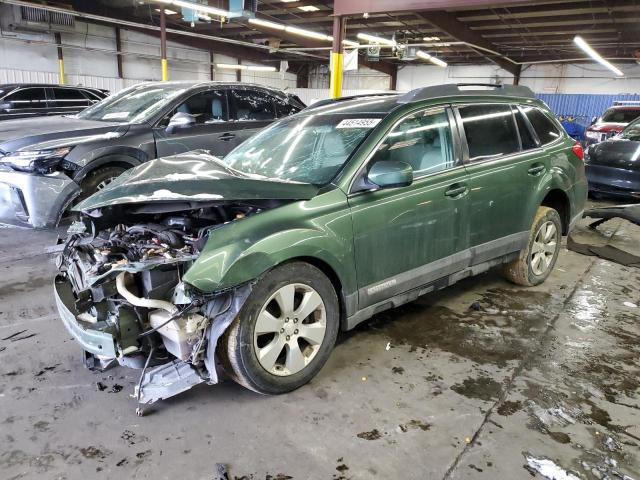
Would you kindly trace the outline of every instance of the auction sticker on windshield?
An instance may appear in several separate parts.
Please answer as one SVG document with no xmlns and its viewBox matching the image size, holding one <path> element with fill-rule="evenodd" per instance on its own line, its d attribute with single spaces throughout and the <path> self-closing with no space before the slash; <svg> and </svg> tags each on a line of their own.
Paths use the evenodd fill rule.
<svg viewBox="0 0 640 480">
<path fill-rule="evenodd" d="M 336 127 L 337 129 L 346 128 L 372 128 L 376 126 L 381 120 L 380 118 L 363 118 L 361 119 L 343 119 Z"/>
</svg>

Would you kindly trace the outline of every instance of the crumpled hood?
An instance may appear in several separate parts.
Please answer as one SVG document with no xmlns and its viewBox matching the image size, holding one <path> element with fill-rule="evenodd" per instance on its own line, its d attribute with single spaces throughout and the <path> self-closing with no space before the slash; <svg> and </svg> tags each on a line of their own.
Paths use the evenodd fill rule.
<svg viewBox="0 0 640 480">
<path fill-rule="evenodd" d="M 0 128 L 0 150 L 8 152 L 24 149 L 53 148 L 59 144 L 65 144 L 74 145 L 86 137 L 102 135 L 116 131 L 121 133 L 127 129 L 129 125 L 118 123 L 86 120 L 68 116 L 44 116 L 40 117 L 2 121 Z"/>
<path fill-rule="evenodd" d="M 113 205 L 168 201 L 204 202 L 238 200 L 307 200 L 312 198 L 318 193 L 318 187 L 310 184 L 277 180 L 264 177 L 249 175 L 227 167 L 221 160 L 203 151 L 194 151 L 153 160 L 127 171 L 101 190 L 73 208 L 77 211 L 86 211 Z"/>
</svg>

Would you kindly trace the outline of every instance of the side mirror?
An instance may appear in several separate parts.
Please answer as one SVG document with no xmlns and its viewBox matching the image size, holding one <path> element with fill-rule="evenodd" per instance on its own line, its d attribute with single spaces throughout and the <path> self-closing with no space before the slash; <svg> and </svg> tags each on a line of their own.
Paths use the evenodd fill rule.
<svg viewBox="0 0 640 480">
<path fill-rule="evenodd" d="M 596 123 L 597 119 L 597 117 L 593 116 L 595 117 L 592 117 L 590 125 L 594 125 Z"/>
<path fill-rule="evenodd" d="M 165 130 L 168 134 L 172 134 L 179 130 L 189 128 L 195 125 L 196 121 L 194 116 L 187 113 L 181 112 L 177 112 L 171 117 L 167 126 Z"/>
<path fill-rule="evenodd" d="M 411 166 L 405 162 L 395 161 L 380 161 L 373 164 L 370 169 L 367 176 L 369 181 L 383 189 L 387 188 L 402 187 L 410 185 L 413 181 L 413 171 Z"/>
</svg>

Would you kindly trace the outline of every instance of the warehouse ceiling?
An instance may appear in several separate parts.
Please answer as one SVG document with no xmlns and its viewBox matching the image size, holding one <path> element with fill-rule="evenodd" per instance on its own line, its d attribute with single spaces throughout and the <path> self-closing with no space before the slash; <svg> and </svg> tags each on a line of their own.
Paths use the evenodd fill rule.
<svg viewBox="0 0 640 480">
<path fill-rule="evenodd" d="M 620 62 L 634 62 L 640 45 L 640 0 L 542 1 L 471 1 L 458 0 L 444 3 L 459 6 L 455 9 L 349 14 L 346 24 L 346 39 L 356 41 L 358 32 L 396 40 L 401 45 L 416 45 L 450 64 L 494 63 L 513 71 L 513 65 L 535 62 L 589 60 L 572 42 L 574 35 L 580 35 L 605 57 Z M 177 11 L 166 16 L 168 28 L 231 39 L 252 44 L 272 47 L 271 55 L 265 55 L 265 50 L 253 50 L 245 45 L 217 44 L 208 47 L 216 51 L 265 62 L 283 59 L 307 62 L 326 62 L 331 42 L 312 39 L 251 24 L 243 17 L 222 22 L 216 16 L 209 21 L 191 21 L 184 19 L 178 7 L 167 5 Z M 309 0 L 301 1 L 263 0 L 257 3 L 256 18 L 332 35 L 334 5 L 330 2 Z M 159 9 L 162 4 L 152 0 L 56 0 L 41 3 L 109 17 L 147 24 L 159 25 Z M 379 59 L 369 57 L 366 48 L 360 51 L 362 60 L 368 65 L 383 71 L 398 65 L 422 62 L 413 55 L 412 46 L 394 51 L 390 48 L 382 48 Z M 229 0 L 200 0 L 206 5 L 229 10 Z M 353 0 L 347 5 L 367 4 L 367 0 Z M 191 37 L 187 43 L 202 43 L 207 41 Z M 397 5 L 410 5 L 410 1 L 398 0 Z"/>
</svg>

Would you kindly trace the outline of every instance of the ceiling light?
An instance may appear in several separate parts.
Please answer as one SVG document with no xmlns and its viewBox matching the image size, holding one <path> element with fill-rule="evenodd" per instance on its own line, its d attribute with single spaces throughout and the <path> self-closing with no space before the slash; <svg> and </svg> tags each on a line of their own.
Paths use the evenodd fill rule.
<svg viewBox="0 0 640 480">
<path fill-rule="evenodd" d="M 417 50 L 416 55 L 417 57 L 431 62 L 432 63 L 436 65 L 444 68 L 447 67 L 447 63 L 423 51 Z"/>
<path fill-rule="evenodd" d="M 370 43 L 374 43 L 384 45 L 395 47 L 397 44 L 395 40 L 378 37 L 364 33 L 358 33 L 357 38 L 367 41 Z"/>
<path fill-rule="evenodd" d="M 239 64 L 230 64 L 218 63 L 214 65 L 221 69 L 242 70 L 255 71 L 277 71 L 276 67 L 270 66 L 247 65 Z"/>
<path fill-rule="evenodd" d="M 166 15 L 176 15 L 178 12 L 168 9 L 165 8 L 164 11 Z M 161 9 L 158 8 L 154 10 L 161 13 Z"/>
<path fill-rule="evenodd" d="M 284 31 L 294 34 L 306 37 L 320 40 L 324 40 L 333 41 L 333 37 L 325 34 L 309 30 L 299 28 L 291 26 L 286 26 Z"/>
<path fill-rule="evenodd" d="M 260 19 L 256 18 L 249 18 L 248 23 L 256 25 L 274 29 L 277 30 L 285 30 L 285 25 L 280 24 L 278 23 Z"/>
<path fill-rule="evenodd" d="M 575 36 L 573 42 L 579 47 L 588 55 L 597 62 L 599 63 L 613 72 L 618 76 L 624 76 L 624 73 L 606 60 L 591 47 L 583 38 L 579 36 Z"/>
<path fill-rule="evenodd" d="M 349 40 L 346 39 L 342 41 L 345 46 L 354 47 L 358 47 L 361 45 L 357 42 L 356 42 Z"/>
<path fill-rule="evenodd" d="M 298 8 L 301 10 L 306 12 L 319 11 L 319 8 L 315 6 L 311 5 L 307 5 L 305 6 L 299 6 Z"/>
<path fill-rule="evenodd" d="M 272 66 L 260 66 L 248 65 L 246 70 L 253 71 L 268 71 L 273 72 L 277 71 L 277 68 Z"/>
<path fill-rule="evenodd" d="M 220 9 L 206 5 L 194 3 L 189 1 L 181 0 L 155 0 L 156 2 L 193 10 L 197 12 L 201 12 L 206 14 L 210 14 L 222 17 L 228 17 L 231 12 Z"/>
<path fill-rule="evenodd" d="M 280 0 L 284 3 L 289 3 L 299 1 L 297 0 Z"/>
<path fill-rule="evenodd" d="M 218 68 L 225 69 L 242 70 L 246 70 L 247 66 L 246 65 L 236 64 L 226 64 L 218 63 L 214 65 Z"/>
<path fill-rule="evenodd" d="M 423 41 L 428 41 L 426 42 L 433 41 L 440 41 L 440 38 L 436 36 L 432 36 L 434 37 L 425 37 L 424 36 Z"/>
</svg>

